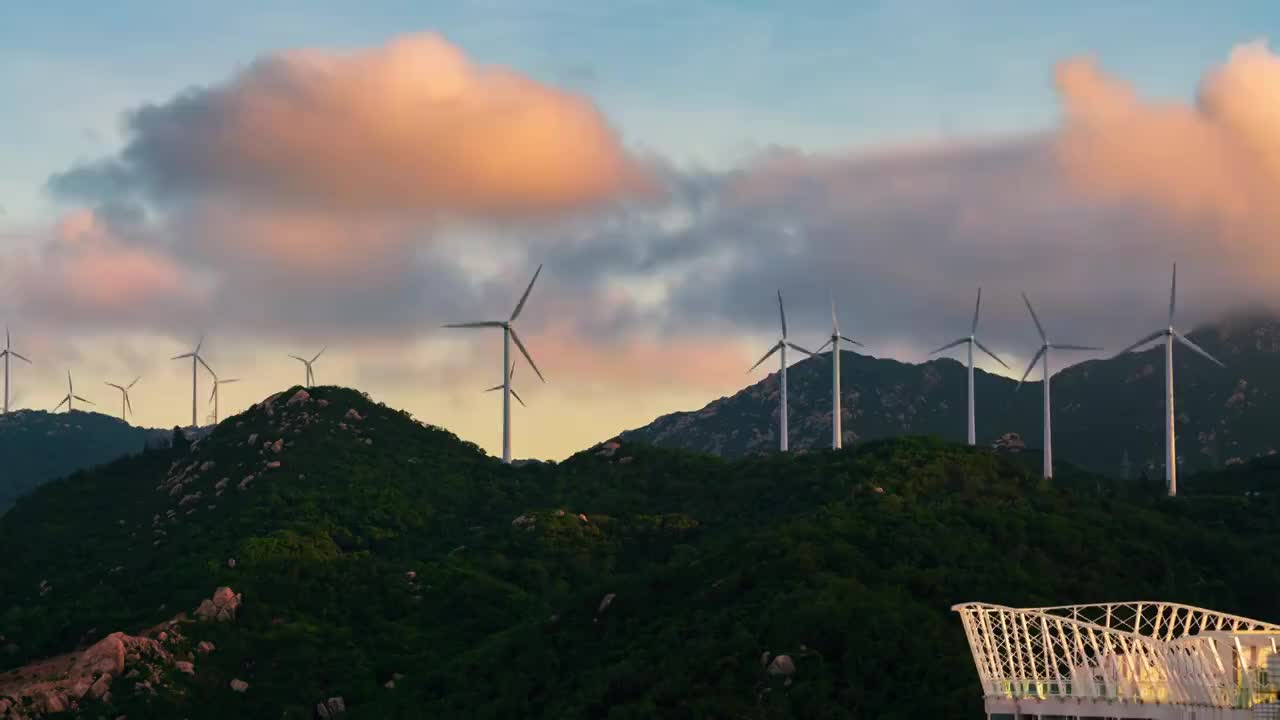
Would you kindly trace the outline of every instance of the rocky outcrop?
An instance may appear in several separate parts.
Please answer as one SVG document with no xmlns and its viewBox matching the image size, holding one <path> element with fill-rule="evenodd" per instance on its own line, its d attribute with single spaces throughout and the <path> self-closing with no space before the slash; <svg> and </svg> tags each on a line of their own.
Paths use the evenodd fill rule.
<svg viewBox="0 0 1280 720">
<path fill-rule="evenodd" d="M 231 621 L 235 619 L 236 613 L 242 602 L 242 595 L 233 592 L 229 587 L 222 586 L 216 589 L 211 599 L 203 600 L 195 612 L 196 616 L 205 620 L 221 622 Z"/>
<path fill-rule="evenodd" d="M 323 720 L 327 720 L 344 716 L 346 711 L 344 698 L 340 697 L 330 697 L 325 701 L 316 705 L 316 715 Z"/>
</svg>

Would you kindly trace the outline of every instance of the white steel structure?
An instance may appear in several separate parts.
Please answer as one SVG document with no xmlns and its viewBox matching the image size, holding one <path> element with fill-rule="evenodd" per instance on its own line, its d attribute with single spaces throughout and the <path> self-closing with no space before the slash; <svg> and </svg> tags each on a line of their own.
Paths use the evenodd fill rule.
<svg viewBox="0 0 1280 720">
<path fill-rule="evenodd" d="M 1042 326 L 1026 294 L 1023 292 L 1022 296 L 1042 341 L 1042 345 L 1031 361 L 1015 389 L 1019 388 L 1036 364 L 1042 361 L 1043 381 L 1043 478 L 1051 479 L 1053 474 L 1051 418 L 1050 369 L 1050 350 L 1066 350 L 1097 351 L 1102 349 L 1097 347 L 1057 343 L 1050 343 Z"/>
<path fill-rule="evenodd" d="M 1177 480 L 1175 434 L 1175 426 L 1172 361 L 1173 357 L 1173 345 L 1175 340 L 1222 368 L 1226 366 L 1173 328 L 1176 293 L 1176 262 L 1173 269 L 1169 307 L 1169 318 L 1167 327 L 1156 331 L 1138 341 L 1118 354 L 1122 355 L 1159 338 L 1163 338 L 1165 346 L 1165 393 L 1166 415 L 1165 419 L 1166 441 L 1166 482 L 1169 496 L 1177 496 Z"/>
<path fill-rule="evenodd" d="M 203 365 L 208 372 L 216 379 L 216 375 L 204 360 L 199 354 L 204 339 L 202 336 L 196 347 L 192 352 L 173 357 L 172 360 L 192 358 L 193 364 L 193 371 L 192 378 L 193 382 L 192 391 L 192 428 L 198 427 L 197 422 L 197 391 L 198 383 L 197 374 L 199 365 Z"/>
<path fill-rule="evenodd" d="M 225 384 L 238 382 L 240 380 L 235 378 L 222 380 L 217 379 L 215 374 L 213 382 L 213 388 L 210 400 L 213 406 L 212 417 L 212 424 L 217 425 L 219 416 L 219 389 L 221 385 Z"/>
<path fill-rule="evenodd" d="M 977 299 L 970 334 L 945 345 L 929 353 L 935 354 L 963 344 L 967 345 L 968 393 L 968 424 L 967 441 L 970 446 L 976 445 L 975 398 L 974 361 L 974 350 L 975 346 L 1008 370 L 1007 364 L 977 340 L 976 331 L 978 325 L 981 299 L 981 288 L 978 289 Z"/>
<path fill-rule="evenodd" d="M 511 392 L 510 373 L 513 364 L 510 359 L 510 344 L 512 340 L 541 380 L 546 382 L 512 325 L 521 312 L 540 273 L 543 265 L 539 265 L 530 283 L 521 297 L 509 319 L 505 321 L 482 321 L 443 325 L 447 328 L 501 328 L 503 332 L 503 381 L 501 385 L 503 392 L 503 462 L 509 464 L 511 460 L 511 437 L 510 406 Z"/>
<path fill-rule="evenodd" d="M 131 403 L 129 397 L 128 392 L 140 379 L 140 375 L 126 386 L 119 385 L 114 383 L 106 382 L 108 386 L 118 389 L 122 394 L 122 407 L 121 420 L 127 422 L 127 413 L 132 412 Z"/>
<path fill-rule="evenodd" d="M 789 347 L 812 357 L 814 353 L 787 340 L 787 327 L 780 289 L 777 296 L 781 323 L 781 337 L 769 351 L 754 365 L 747 372 L 752 372 L 776 352 L 780 352 L 780 452 L 788 452 L 788 410 L 787 387 L 787 368 L 786 351 Z"/>
<path fill-rule="evenodd" d="M 983 691 L 987 715 L 991 718 L 1053 717 L 1070 718 L 1146 718 L 1154 720 L 1251 720 L 1275 705 L 1278 679 L 1267 675 L 1268 663 L 1275 667 L 1280 656 L 1280 626 L 1250 619 L 1174 603 L 1140 601 L 1021 609 L 982 603 L 959 604 L 952 607 L 961 617 Z"/>
<path fill-rule="evenodd" d="M 313 363 L 326 351 L 327 345 L 313 357 L 309 360 L 299 356 L 293 355 L 288 356 L 303 363 L 305 367 L 305 387 L 314 387 L 314 381 Z"/>
<path fill-rule="evenodd" d="M 0 356 L 4 361 L 4 384 L 3 407 L 3 414 L 8 414 L 9 410 L 10 386 L 10 357 L 14 357 L 30 364 L 31 361 L 11 348 L 11 342 L 9 330 L 6 326 L 6 341 L 5 348 L 0 352 Z"/>
<path fill-rule="evenodd" d="M 527 407 L 526 403 L 522 400 L 513 386 L 510 389 L 511 394 L 523 407 Z M 516 366 L 512 364 L 509 370 L 509 376 L 512 382 L 513 383 Z M 503 389 L 503 385 L 499 384 L 499 385 L 486 389 L 486 392 L 491 392 Z"/>
<path fill-rule="evenodd" d="M 839 342 L 843 340 L 857 346 L 863 345 L 857 341 L 840 334 L 833 294 L 831 294 L 831 306 L 833 325 L 831 337 L 818 349 L 817 353 L 821 353 L 830 345 L 833 371 L 832 380 L 833 416 L 832 421 L 832 449 L 840 449 L 842 445 L 840 375 L 840 355 Z"/>
<path fill-rule="evenodd" d="M 74 394 L 73 384 L 70 371 L 68 371 L 68 393 L 54 409 L 53 412 L 57 412 L 63 405 L 66 405 L 68 414 L 73 410 L 73 400 L 77 400 L 91 405 L 95 403 L 80 396 Z"/>
</svg>

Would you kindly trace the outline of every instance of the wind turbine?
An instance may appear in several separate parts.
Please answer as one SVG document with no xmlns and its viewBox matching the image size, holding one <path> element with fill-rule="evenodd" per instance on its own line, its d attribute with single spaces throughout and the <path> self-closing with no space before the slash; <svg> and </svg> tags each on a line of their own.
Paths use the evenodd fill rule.
<svg viewBox="0 0 1280 720">
<path fill-rule="evenodd" d="M 314 384 L 314 375 L 312 365 L 326 350 L 328 346 L 324 346 L 314 357 L 309 360 L 295 355 L 288 356 L 303 363 L 305 367 L 305 377 L 306 387 L 312 387 Z"/>
<path fill-rule="evenodd" d="M 510 391 L 512 395 L 523 407 L 527 407 L 514 388 L 513 386 Z M 485 392 L 490 392 L 503 389 L 503 385 L 497 385 L 486 390 Z M 509 371 L 512 378 L 514 377 L 515 366 L 513 363 Z"/>
<path fill-rule="evenodd" d="M 69 414 L 73 409 L 73 399 L 81 401 L 93 405 L 93 402 L 74 394 L 71 374 L 68 370 L 68 393 L 58 405 L 54 408 L 53 412 L 55 412 L 65 404 Z"/>
<path fill-rule="evenodd" d="M 1127 353 L 1153 340 L 1163 337 L 1165 345 L 1166 380 L 1165 385 L 1166 415 L 1165 421 L 1166 441 L 1166 479 L 1169 496 L 1177 496 L 1177 482 L 1174 413 L 1173 372 L 1173 345 L 1175 340 L 1220 367 L 1225 368 L 1224 364 L 1173 328 L 1176 294 L 1176 263 L 1174 263 L 1172 277 L 1169 307 L 1169 319 L 1167 327 L 1152 333 L 1120 352 L 1117 356 Z"/>
<path fill-rule="evenodd" d="M 510 341 L 514 340 L 517 347 L 529 363 L 531 367 L 543 382 L 546 382 L 512 325 L 521 312 L 543 266 L 539 265 L 532 279 L 508 320 L 504 321 L 483 321 L 443 325 L 447 328 L 502 328 L 503 332 L 503 409 L 503 462 L 510 464 L 511 457 L 510 395 L 511 397 L 510 372 L 512 365 L 510 358 Z"/>
<path fill-rule="evenodd" d="M 128 391 L 140 380 L 140 375 L 125 387 L 114 383 L 106 382 L 107 385 L 115 388 L 122 392 L 122 410 L 121 419 L 126 421 L 126 412 L 132 412 L 131 403 L 129 399 Z"/>
<path fill-rule="evenodd" d="M 967 344 L 968 362 L 968 442 L 970 446 L 976 445 L 974 365 L 974 346 L 980 349 L 1007 369 L 1008 365 L 976 339 L 976 330 L 978 325 L 981 300 L 981 288 L 979 288 L 970 334 L 934 350 L 931 354 L 936 354 L 962 344 Z"/>
<path fill-rule="evenodd" d="M 204 360 L 199 354 L 200 350 L 202 346 L 204 337 L 202 336 L 196 347 L 192 352 L 173 357 L 172 360 L 192 358 L 193 362 L 193 373 L 192 378 L 193 382 L 192 393 L 192 428 L 197 428 L 197 371 L 199 365 L 203 365 L 208 372 L 216 379 L 216 375 Z"/>
<path fill-rule="evenodd" d="M 769 351 L 754 365 L 747 372 L 752 372 L 776 352 L 781 352 L 780 359 L 780 452 L 788 452 L 788 420 L 787 369 L 786 352 L 787 346 L 813 357 L 814 353 L 787 340 L 787 328 L 781 295 L 779 289 L 778 294 L 778 301 L 781 324 L 781 337 Z"/>
<path fill-rule="evenodd" d="M 0 358 L 4 359 L 4 386 L 3 414 L 8 414 L 9 410 L 10 382 L 10 356 L 15 357 L 29 364 L 32 362 L 22 355 L 11 349 L 11 341 L 9 329 L 6 326 L 6 344 L 4 350 L 0 352 Z"/>
<path fill-rule="evenodd" d="M 1064 350 L 1097 351 L 1103 348 L 1050 342 L 1025 292 L 1022 296 L 1042 340 L 1042 345 L 1031 361 L 1015 389 L 1017 390 L 1038 362 L 1042 361 L 1043 381 L 1043 477 L 1051 480 L 1053 473 L 1051 421 L 1050 384 L 1050 350 Z"/>
<path fill-rule="evenodd" d="M 214 374 L 213 388 L 210 400 L 213 404 L 213 424 L 217 426 L 218 420 L 219 406 L 218 402 L 219 398 L 219 389 L 221 385 L 225 384 L 238 382 L 240 380 L 235 378 L 222 380 L 217 379 L 216 374 Z"/>
<path fill-rule="evenodd" d="M 834 301 L 834 297 L 832 292 L 831 297 L 831 306 L 833 325 L 832 333 L 829 339 L 819 349 L 816 353 L 821 353 L 830 344 L 833 363 L 832 389 L 833 401 L 833 408 L 832 445 L 833 449 L 840 449 L 842 445 L 841 414 L 840 381 L 840 356 L 839 343 L 842 339 L 854 345 L 863 346 L 859 342 L 840 334 Z"/>
</svg>

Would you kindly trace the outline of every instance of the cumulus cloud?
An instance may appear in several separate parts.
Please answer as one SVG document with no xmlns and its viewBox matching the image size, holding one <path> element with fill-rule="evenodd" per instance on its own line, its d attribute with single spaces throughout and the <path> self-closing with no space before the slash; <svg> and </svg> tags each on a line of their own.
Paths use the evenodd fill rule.
<svg viewBox="0 0 1280 720">
<path fill-rule="evenodd" d="M 1219 240 L 1246 244 L 1250 251 L 1263 251 L 1276 260 L 1273 237 L 1280 224 L 1280 148 L 1280 59 L 1260 41 L 1237 46 L 1223 65 L 1212 69 L 1202 78 L 1195 102 L 1157 102 L 1144 99 L 1125 83 L 1108 75 L 1091 58 L 1077 58 L 1060 64 L 1054 75 L 1064 108 L 1063 130 L 1057 140 L 1057 156 L 1076 190 L 1106 201 L 1139 203 L 1183 221 L 1196 222 Z"/>
<path fill-rule="evenodd" d="M 239 202 L 331 207 L 391 213 L 518 215 L 575 209 L 653 189 L 645 168 L 622 147 L 618 137 L 591 102 L 500 68 L 477 66 L 439 35 L 428 33 L 399 37 L 382 47 L 346 53 L 309 49 L 282 52 L 259 59 L 224 85 L 192 90 L 163 104 L 145 106 L 128 116 L 128 143 L 119 155 L 55 176 L 52 187 L 65 195 L 97 199 L 103 195 L 135 193 L 152 202 L 179 202 L 210 194 L 235 197 Z"/>
<path fill-rule="evenodd" d="M 15 257 L 10 290 L 25 311 L 38 318 L 76 325 L 103 322 L 113 324 L 136 323 L 144 319 L 174 322 L 184 313 L 195 313 L 206 299 L 207 289 L 200 278 L 165 253 L 124 242 L 113 234 L 92 211 L 78 211 L 65 216 L 48 235 L 37 254 Z"/>
</svg>

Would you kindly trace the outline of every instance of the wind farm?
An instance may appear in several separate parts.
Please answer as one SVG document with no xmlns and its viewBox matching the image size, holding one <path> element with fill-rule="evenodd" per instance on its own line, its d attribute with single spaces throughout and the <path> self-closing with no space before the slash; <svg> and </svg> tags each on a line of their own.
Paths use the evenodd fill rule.
<svg viewBox="0 0 1280 720">
<path fill-rule="evenodd" d="M 116 389 L 121 392 L 122 397 L 121 420 L 127 422 L 127 415 L 132 412 L 132 406 L 129 397 L 129 392 L 140 379 L 140 376 L 124 386 L 115 383 L 107 382 L 105 384 Z"/>
<path fill-rule="evenodd" d="M 839 450 L 843 443 L 840 374 L 840 341 L 842 340 L 856 346 L 861 346 L 861 343 L 841 334 L 837 317 L 836 307 L 833 290 L 829 294 L 831 310 L 832 328 L 829 339 L 815 352 L 820 355 L 828 346 L 832 365 L 832 449 Z"/>
<path fill-rule="evenodd" d="M 787 364 L 786 353 L 788 347 L 812 357 L 814 353 L 792 342 L 787 339 L 787 326 L 781 291 L 777 294 L 781 331 L 781 337 L 760 360 L 747 371 L 752 372 L 775 353 L 780 353 L 779 382 L 780 386 L 779 433 L 779 448 L 781 452 L 788 452 L 788 415 L 787 392 Z"/>
<path fill-rule="evenodd" d="M 75 394 L 71 373 L 69 370 L 67 373 L 67 393 L 58 405 L 53 408 L 53 413 L 60 409 L 65 405 L 68 413 L 74 411 L 74 401 L 79 401 L 90 405 L 95 404 L 90 401 L 80 396 Z"/>
<path fill-rule="evenodd" d="M 975 392 L 974 381 L 974 347 L 980 349 L 1003 367 L 1008 369 L 1008 365 L 990 350 L 984 346 L 978 341 L 976 336 L 981 306 L 981 289 L 979 287 L 975 304 L 974 313 L 969 335 L 956 340 L 933 350 L 930 354 L 936 354 L 960 345 L 965 345 L 967 350 L 968 408 L 967 443 L 972 446 L 976 444 Z"/>
</svg>

